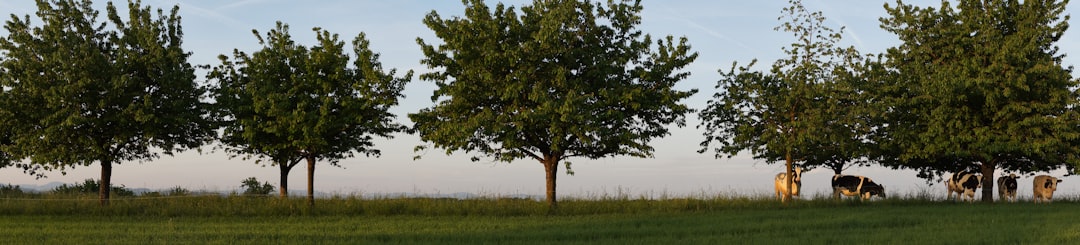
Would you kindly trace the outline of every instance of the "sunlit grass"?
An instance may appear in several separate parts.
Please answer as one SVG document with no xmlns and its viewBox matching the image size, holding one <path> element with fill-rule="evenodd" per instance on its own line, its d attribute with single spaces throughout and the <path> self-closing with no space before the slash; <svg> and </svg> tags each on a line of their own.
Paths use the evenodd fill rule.
<svg viewBox="0 0 1080 245">
<path fill-rule="evenodd" d="M 544 200 L 491 196 L 466 199 L 344 195 L 318 199 L 314 208 L 308 207 L 305 198 L 280 199 L 266 196 L 208 195 L 191 194 L 174 196 L 128 197 L 114 198 L 110 206 L 101 208 L 95 195 L 22 194 L 0 197 L 0 244 L 40 244 L 133 243 L 137 244 L 192 243 L 264 244 L 268 243 L 373 244 L 683 244 L 821 244 L 857 243 L 862 244 L 1074 244 L 1080 240 L 1080 226 L 1072 224 L 1080 218 L 1078 196 L 1060 196 L 1051 204 L 1036 205 L 1030 202 L 1006 203 L 966 203 L 923 198 L 933 196 L 918 192 L 891 196 L 885 200 L 832 199 L 826 194 L 811 194 L 788 204 L 779 203 L 772 195 L 744 193 L 703 193 L 683 196 L 661 195 L 599 194 L 561 199 L 557 212 L 550 214 Z"/>
<path fill-rule="evenodd" d="M 701 193 L 681 196 L 664 194 L 633 195 L 620 192 L 612 194 L 601 193 L 582 196 L 561 198 L 556 212 L 550 212 L 546 201 L 540 199 L 492 196 L 481 196 L 467 199 L 388 196 L 337 195 L 326 198 L 317 198 L 314 207 L 308 206 L 305 197 L 296 197 L 284 199 L 273 196 L 256 196 L 186 193 L 179 195 L 165 195 L 113 197 L 108 207 L 100 206 L 96 195 L 22 193 L 10 195 L 0 195 L 0 215 L 51 215 L 150 216 L 170 217 L 185 216 L 293 216 L 297 215 L 332 216 L 410 215 L 417 216 L 532 216 L 563 215 L 630 214 L 652 213 L 657 214 L 754 209 L 827 208 L 842 208 L 858 206 L 965 205 L 970 204 L 939 200 L 924 190 L 915 192 L 890 196 L 890 198 L 865 201 L 853 198 L 834 199 L 826 193 L 809 193 L 790 203 L 780 203 L 772 195 L 745 193 Z M 1080 196 L 1057 196 L 1054 201 L 1061 203 L 1076 203 Z"/>
</svg>

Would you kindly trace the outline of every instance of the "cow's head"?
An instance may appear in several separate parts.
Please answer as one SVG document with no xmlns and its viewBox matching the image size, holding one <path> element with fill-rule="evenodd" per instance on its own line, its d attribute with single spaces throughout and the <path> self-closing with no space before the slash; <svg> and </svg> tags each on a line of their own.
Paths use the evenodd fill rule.
<svg viewBox="0 0 1080 245">
<path fill-rule="evenodd" d="M 1052 190 L 1056 190 L 1058 183 L 1062 182 L 1062 180 L 1054 177 L 1049 177 L 1051 178 L 1047 179 L 1045 185 L 1044 183 L 1044 188 L 1047 189 Z"/>
<path fill-rule="evenodd" d="M 797 166 L 794 169 L 794 176 L 792 180 L 792 181 L 797 183 L 801 183 L 801 174 L 803 170 L 801 167 Z"/>
<path fill-rule="evenodd" d="M 862 188 L 862 198 L 865 199 L 869 199 L 874 196 L 878 196 L 882 198 L 886 198 L 885 192 L 885 188 L 883 185 L 871 183 L 870 185 L 864 186 Z"/>
</svg>

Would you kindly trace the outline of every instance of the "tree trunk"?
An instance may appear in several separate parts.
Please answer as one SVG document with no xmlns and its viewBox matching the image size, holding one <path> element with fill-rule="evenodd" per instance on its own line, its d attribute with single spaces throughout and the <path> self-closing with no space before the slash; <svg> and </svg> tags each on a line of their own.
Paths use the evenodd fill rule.
<svg viewBox="0 0 1080 245">
<path fill-rule="evenodd" d="M 782 202 L 787 203 L 791 202 L 792 198 L 792 192 L 794 174 L 793 169 L 793 161 L 790 148 L 786 152 L 786 171 L 787 177 L 785 178 L 786 182 L 787 192 L 783 193 Z"/>
<path fill-rule="evenodd" d="M 987 203 L 992 203 L 994 199 L 993 198 L 994 180 L 993 178 L 996 167 L 996 164 L 992 161 L 984 161 L 980 166 L 981 173 L 983 177 L 981 182 L 982 186 L 982 202 Z"/>
<path fill-rule="evenodd" d="M 288 176 L 292 166 L 288 160 L 284 162 L 279 162 L 278 165 L 280 170 L 279 173 L 280 174 L 279 194 L 281 199 L 288 199 Z"/>
<path fill-rule="evenodd" d="M 111 160 L 101 160 L 101 173 L 99 185 L 99 198 L 101 206 L 108 206 L 109 204 L 111 184 L 112 164 Z"/>
<path fill-rule="evenodd" d="M 556 182 L 558 162 L 555 157 L 549 157 L 540 162 L 544 165 L 546 177 L 546 195 L 547 201 L 549 205 L 549 213 L 553 213 L 557 210 L 556 187 Z"/>
<path fill-rule="evenodd" d="M 315 166 L 316 160 L 314 156 L 306 156 L 307 162 L 307 196 L 309 207 L 314 207 L 315 202 L 314 199 L 314 190 L 313 183 L 315 170 Z"/>
</svg>

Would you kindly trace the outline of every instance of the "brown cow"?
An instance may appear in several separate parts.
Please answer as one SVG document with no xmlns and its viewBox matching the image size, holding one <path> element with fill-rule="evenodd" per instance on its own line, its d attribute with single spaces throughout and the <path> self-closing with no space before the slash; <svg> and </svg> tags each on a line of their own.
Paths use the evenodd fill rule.
<svg viewBox="0 0 1080 245">
<path fill-rule="evenodd" d="M 1051 176 L 1045 175 L 1035 176 L 1033 183 L 1033 195 L 1035 203 L 1045 202 L 1050 203 L 1053 196 L 1053 192 L 1056 190 L 1057 186 L 1062 180 Z"/>
</svg>

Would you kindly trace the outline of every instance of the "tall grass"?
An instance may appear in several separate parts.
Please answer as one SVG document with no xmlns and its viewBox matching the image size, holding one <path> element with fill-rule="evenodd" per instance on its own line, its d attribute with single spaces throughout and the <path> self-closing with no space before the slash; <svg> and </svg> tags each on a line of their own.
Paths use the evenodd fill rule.
<svg viewBox="0 0 1080 245">
<path fill-rule="evenodd" d="M 363 197 L 359 195 L 337 196 L 316 199 L 315 207 L 309 207 L 303 197 L 283 199 L 271 196 L 201 194 L 183 191 L 175 195 L 158 194 L 129 197 L 114 197 L 108 207 L 99 206 L 97 195 L 89 194 L 22 193 L 0 194 L 0 215 L 87 215 L 110 216 L 156 216 L 165 217 L 188 216 L 284 216 L 307 215 L 354 216 L 384 216 L 401 215 L 424 216 L 519 216 L 564 215 L 627 214 L 653 213 L 662 214 L 752 209 L 776 209 L 867 206 L 907 206 L 916 205 L 967 204 L 935 199 L 925 191 L 891 196 L 887 199 L 866 201 L 850 198 L 835 200 L 825 194 L 813 194 L 786 204 L 778 201 L 770 195 L 733 193 L 708 194 L 704 193 L 686 196 L 661 195 L 597 194 L 591 196 L 562 198 L 556 211 L 551 213 L 543 200 L 492 196 L 463 199 L 390 196 L 374 197 Z M 1080 197 L 1059 197 L 1054 202 L 1077 202 Z"/>
<path fill-rule="evenodd" d="M 87 206 L 102 215 L 7 215 L 0 219 L 0 244 L 159 244 L 163 243 L 228 244 L 599 244 L 1005 244 L 1077 244 L 1080 240 L 1080 228 L 1073 224 L 1080 216 L 1078 203 L 1072 201 L 1041 205 L 1026 203 L 995 204 L 991 205 L 897 199 L 874 202 L 817 200 L 804 200 L 782 205 L 771 199 L 752 200 L 748 203 L 736 202 L 731 199 L 677 198 L 654 200 L 631 198 L 624 200 L 567 200 L 560 215 L 547 216 L 537 200 L 499 199 L 451 200 L 398 198 L 321 200 L 312 215 L 292 215 L 279 210 L 305 209 L 304 200 L 279 200 L 235 196 L 202 200 L 214 205 L 230 205 L 278 203 L 279 207 L 253 212 L 254 216 L 211 214 L 236 207 L 198 211 L 207 216 L 190 215 L 189 210 L 178 216 L 138 215 L 134 206 L 145 207 L 129 200 L 108 208 Z M 350 208 L 367 210 L 347 212 L 359 216 L 327 215 L 341 210 L 324 206 L 335 203 L 360 205 Z M 603 210 L 620 204 L 629 206 L 614 210 Z M 512 211 L 497 210 L 500 204 Z"/>
<path fill-rule="evenodd" d="M 884 200 L 833 199 L 825 194 L 811 194 L 787 204 L 781 203 L 770 195 L 737 193 L 701 194 L 685 196 L 666 195 L 594 194 L 590 196 L 562 198 L 558 211 L 551 215 L 544 200 L 487 196 L 466 199 L 383 196 L 342 195 L 317 199 L 314 208 L 308 206 L 305 198 L 280 199 L 272 196 L 212 195 L 184 192 L 134 197 L 115 197 L 108 207 L 99 206 L 96 195 L 46 194 L 8 191 L 0 195 L 0 244 L 159 244 L 163 243 L 234 244 L 531 244 L 920 244 L 1080 244 L 1080 227 L 1072 224 L 1080 218 L 1080 196 L 1058 197 L 1053 204 L 1011 203 L 973 204 L 935 199 L 927 193 L 895 194 Z"/>
</svg>

